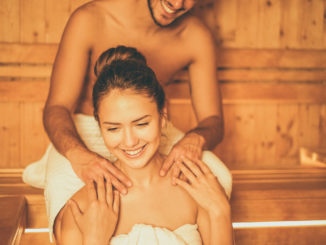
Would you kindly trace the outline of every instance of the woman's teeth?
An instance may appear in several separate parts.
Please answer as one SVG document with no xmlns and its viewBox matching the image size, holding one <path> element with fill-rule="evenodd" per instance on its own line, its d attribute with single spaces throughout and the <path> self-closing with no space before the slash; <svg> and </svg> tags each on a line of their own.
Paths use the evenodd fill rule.
<svg viewBox="0 0 326 245">
<path fill-rule="evenodd" d="M 165 11 L 170 14 L 174 14 L 175 12 L 176 11 L 169 9 L 171 8 L 167 8 L 169 7 L 165 5 L 164 1 L 161 1 L 161 4 Z"/>
<path fill-rule="evenodd" d="M 133 156 L 137 154 L 143 150 L 141 149 L 145 148 L 143 147 L 139 148 L 138 150 L 130 151 L 124 150 L 127 154 Z"/>
</svg>

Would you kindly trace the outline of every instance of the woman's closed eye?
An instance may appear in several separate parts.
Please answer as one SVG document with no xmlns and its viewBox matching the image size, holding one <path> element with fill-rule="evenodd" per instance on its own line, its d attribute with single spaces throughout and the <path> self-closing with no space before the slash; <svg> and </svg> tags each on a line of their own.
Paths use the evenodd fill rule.
<svg viewBox="0 0 326 245">
<path fill-rule="evenodd" d="M 150 123 L 148 122 L 145 122 L 141 123 L 137 123 L 138 128 L 139 127 L 143 127 L 148 125 Z"/>
<path fill-rule="evenodd" d="M 115 132 L 119 130 L 118 129 L 117 127 L 113 127 L 111 128 L 107 128 L 107 131 L 111 132 Z"/>
</svg>

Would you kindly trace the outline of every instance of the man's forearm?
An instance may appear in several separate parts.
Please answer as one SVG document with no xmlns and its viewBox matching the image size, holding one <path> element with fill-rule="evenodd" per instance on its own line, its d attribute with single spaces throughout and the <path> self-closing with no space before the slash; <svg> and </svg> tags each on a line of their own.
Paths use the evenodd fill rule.
<svg viewBox="0 0 326 245">
<path fill-rule="evenodd" d="M 76 130 L 71 114 L 66 108 L 59 106 L 51 106 L 45 108 L 43 115 L 43 121 L 45 129 L 51 141 L 57 150 L 63 155 L 67 157 L 67 152 L 78 149 L 87 149 Z"/>
<path fill-rule="evenodd" d="M 185 134 L 195 133 L 203 137 L 205 141 L 205 143 L 203 149 L 207 150 L 211 150 L 215 148 L 217 144 L 218 144 L 222 141 L 224 134 L 224 125 L 223 118 L 218 116 L 211 116 L 199 122 L 196 128 L 192 129 Z"/>
</svg>

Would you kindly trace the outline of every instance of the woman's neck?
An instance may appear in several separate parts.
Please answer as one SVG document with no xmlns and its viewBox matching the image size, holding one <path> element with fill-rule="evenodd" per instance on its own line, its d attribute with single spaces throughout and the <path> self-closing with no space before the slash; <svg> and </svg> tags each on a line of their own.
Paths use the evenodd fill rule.
<svg viewBox="0 0 326 245">
<path fill-rule="evenodd" d="M 162 178 L 159 174 L 159 172 L 163 163 L 164 159 L 164 158 L 161 154 L 157 153 L 156 153 L 150 161 L 144 167 L 140 168 L 132 168 L 130 167 L 126 164 L 120 161 L 116 161 L 115 165 L 130 178 L 133 183 L 133 187 L 140 187 L 145 188 L 150 186 L 157 181 Z"/>
</svg>

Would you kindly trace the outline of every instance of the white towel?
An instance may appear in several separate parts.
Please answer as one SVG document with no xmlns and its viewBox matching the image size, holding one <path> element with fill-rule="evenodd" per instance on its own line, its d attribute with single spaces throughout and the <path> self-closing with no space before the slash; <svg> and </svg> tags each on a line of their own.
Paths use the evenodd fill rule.
<svg viewBox="0 0 326 245">
<path fill-rule="evenodd" d="M 165 228 L 154 227 L 150 225 L 140 224 L 136 224 L 128 234 L 124 234 L 116 236 L 111 239 L 110 245 L 200 245 L 202 244 L 200 235 L 197 229 L 198 225 L 186 224 L 180 227 L 173 231 L 171 231 Z"/>
</svg>

